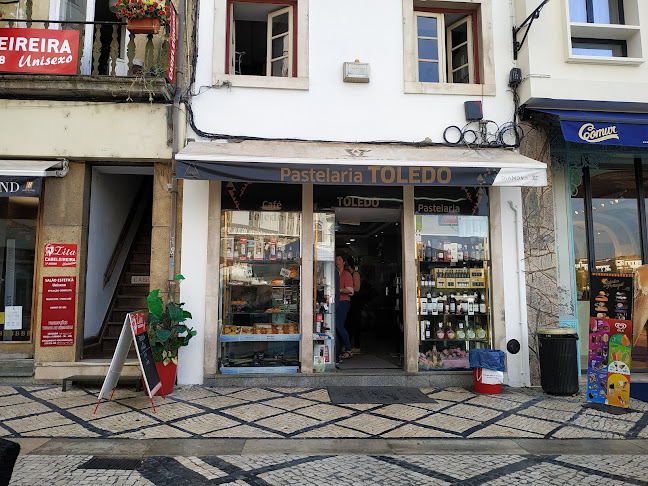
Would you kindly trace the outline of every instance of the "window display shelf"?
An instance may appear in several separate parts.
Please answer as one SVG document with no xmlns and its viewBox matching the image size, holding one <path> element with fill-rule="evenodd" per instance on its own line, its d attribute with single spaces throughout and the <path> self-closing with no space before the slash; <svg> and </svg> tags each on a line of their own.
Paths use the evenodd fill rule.
<svg viewBox="0 0 648 486">
<path fill-rule="evenodd" d="M 293 259 L 277 260 L 279 259 L 271 260 L 254 260 L 256 259 L 248 260 L 226 260 L 223 262 L 225 266 L 233 266 L 243 264 L 268 265 L 288 264 L 292 264 L 299 265 L 301 262 L 301 258 L 291 258 Z"/>
<path fill-rule="evenodd" d="M 283 284 L 261 283 L 240 283 L 242 284 L 234 283 L 228 283 L 226 287 L 233 288 L 239 288 L 262 287 L 270 287 L 280 289 L 299 289 L 299 284 L 291 284 L 287 285 Z"/>
<path fill-rule="evenodd" d="M 240 311 L 229 313 L 226 312 L 224 315 L 226 316 L 233 315 L 253 315 L 258 316 L 262 315 L 265 316 L 284 315 L 295 314 L 299 314 L 299 311 L 295 310 L 288 310 L 284 311 L 269 312 L 265 311 L 252 311 L 248 312 Z"/>
<path fill-rule="evenodd" d="M 431 339 L 425 339 L 421 341 L 426 342 L 477 342 L 486 343 L 488 342 L 487 338 L 479 339 L 443 339 L 433 338 L 435 339 L 429 338 Z"/>
<path fill-rule="evenodd" d="M 266 341 L 299 341 L 301 338 L 301 334 L 255 334 L 233 335 L 221 335 L 220 338 L 221 342 L 255 342 Z"/>
</svg>

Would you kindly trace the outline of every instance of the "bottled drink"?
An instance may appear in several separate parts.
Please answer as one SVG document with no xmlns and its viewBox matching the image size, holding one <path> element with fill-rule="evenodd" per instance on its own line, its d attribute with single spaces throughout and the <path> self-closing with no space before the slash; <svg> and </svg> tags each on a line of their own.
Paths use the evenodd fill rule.
<svg viewBox="0 0 648 486">
<path fill-rule="evenodd" d="M 446 295 L 444 303 L 444 312 L 445 314 L 449 314 L 450 312 L 450 300 Z"/>
<path fill-rule="evenodd" d="M 470 323 L 467 324 L 466 334 L 467 338 L 471 340 L 475 339 L 476 334 Z"/>
<path fill-rule="evenodd" d="M 486 314 L 486 302 L 484 297 L 482 293 L 480 293 L 479 296 L 479 313 L 482 314 Z"/>
<path fill-rule="evenodd" d="M 437 298 L 437 311 L 439 314 L 443 314 L 444 312 L 444 299 L 442 293 L 439 293 L 438 297 Z"/>
<path fill-rule="evenodd" d="M 486 331 L 480 326 L 477 326 L 475 334 L 477 339 L 485 339 L 486 335 Z"/>
<path fill-rule="evenodd" d="M 443 244 L 442 242 L 439 242 L 437 252 L 437 261 L 441 262 L 444 261 L 445 256 Z"/>
<path fill-rule="evenodd" d="M 463 250 L 463 258 L 464 262 L 467 262 L 469 259 L 469 253 L 468 246 L 465 244 L 464 243 Z"/>
<path fill-rule="evenodd" d="M 462 340 L 466 338 L 466 334 L 464 328 L 464 324 L 463 322 L 459 322 L 458 325 L 457 333 L 456 334 L 458 339 L 462 339 Z"/>
<path fill-rule="evenodd" d="M 430 339 L 431 337 L 430 321 L 425 320 L 425 339 Z"/>
<path fill-rule="evenodd" d="M 429 240 L 428 239 L 427 244 L 425 247 L 425 260 L 428 261 L 432 261 L 432 248 Z"/>
<path fill-rule="evenodd" d="M 472 297 L 468 297 L 467 311 L 468 315 L 474 315 L 475 311 L 475 298 L 474 296 Z"/>
<path fill-rule="evenodd" d="M 439 339 L 444 339 L 445 337 L 445 332 L 443 328 L 443 323 L 439 321 L 438 326 L 436 333 L 436 337 Z"/>
<path fill-rule="evenodd" d="M 455 314 L 456 312 L 456 300 L 453 293 L 450 296 L 449 309 L 449 313 L 451 314 Z"/>
<path fill-rule="evenodd" d="M 427 298 L 425 297 L 421 297 L 420 300 L 420 314 L 422 315 L 426 315 L 428 314 L 427 307 Z"/>
<path fill-rule="evenodd" d="M 430 289 L 431 288 L 435 288 L 436 286 L 435 277 L 434 279 L 434 274 L 431 273 L 428 277 L 428 281 Z"/>
<path fill-rule="evenodd" d="M 451 340 L 455 339 L 456 335 L 456 334 L 450 322 L 449 322 L 445 331 L 445 335 L 447 339 Z"/>
<path fill-rule="evenodd" d="M 460 262 L 462 262 L 464 258 L 463 253 L 463 247 L 460 243 L 458 246 L 457 255 L 457 260 Z"/>
<path fill-rule="evenodd" d="M 425 289 L 426 285 L 426 279 L 425 275 L 421 275 L 420 288 L 420 289 L 422 293 Z"/>
<path fill-rule="evenodd" d="M 437 297 L 433 297 L 431 294 L 428 294 L 428 309 L 432 315 L 438 315 L 439 311 L 438 306 L 438 301 Z"/>
</svg>

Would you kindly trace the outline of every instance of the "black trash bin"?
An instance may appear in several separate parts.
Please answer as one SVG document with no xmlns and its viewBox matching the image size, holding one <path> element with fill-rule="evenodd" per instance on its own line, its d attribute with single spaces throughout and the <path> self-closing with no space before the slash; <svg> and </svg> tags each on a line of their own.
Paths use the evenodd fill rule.
<svg viewBox="0 0 648 486">
<path fill-rule="evenodd" d="M 4 439 L 0 439 L 0 486 L 7 486 L 9 484 L 14 466 L 20 451 L 20 447 L 17 443 Z"/>
<path fill-rule="evenodd" d="M 544 328 L 538 330 L 540 368 L 542 389 L 549 394 L 560 394 L 571 395 L 576 394 L 579 390 L 578 378 L 579 374 L 577 358 L 578 349 L 577 345 L 578 335 L 575 329 L 568 327 Z"/>
</svg>

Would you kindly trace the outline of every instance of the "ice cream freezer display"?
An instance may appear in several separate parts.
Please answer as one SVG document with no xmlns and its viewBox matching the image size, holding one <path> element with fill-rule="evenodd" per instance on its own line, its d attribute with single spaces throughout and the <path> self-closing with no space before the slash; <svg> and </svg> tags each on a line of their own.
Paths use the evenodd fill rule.
<svg viewBox="0 0 648 486">
<path fill-rule="evenodd" d="M 487 221 L 478 222 L 476 229 L 459 231 L 460 219 L 469 217 L 456 216 L 440 228 L 447 234 L 427 234 L 423 232 L 425 226 L 421 220 L 417 225 L 420 230 L 417 235 L 419 345 L 419 370 L 424 371 L 469 369 L 469 350 L 490 347 L 489 279 Z M 439 216 L 423 216 L 420 218 L 435 218 L 435 222 L 441 221 Z"/>
<path fill-rule="evenodd" d="M 243 230 L 232 225 L 224 228 L 231 231 L 224 231 L 224 254 L 221 263 L 221 311 L 219 345 L 219 368 L 221 373 L 296 373 L 299 367 L 300 315 L 300 243 L 299 234 L 286 234 L 285 228 L 276 228 L 283 231 L 260 233 L 259 228 L 252 235 L 250 227 L 244 229 L 249 232 L 244 236 L 233 232 Z"/>
</svg>

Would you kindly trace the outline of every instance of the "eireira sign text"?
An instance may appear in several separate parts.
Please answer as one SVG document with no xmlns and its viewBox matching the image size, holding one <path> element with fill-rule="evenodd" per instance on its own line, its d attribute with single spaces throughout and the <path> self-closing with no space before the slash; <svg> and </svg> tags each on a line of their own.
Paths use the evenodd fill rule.
<svg viewBox="0 0 648 486">
<path fill-rule="evenodd" d="M 16 72 L 54 74 L 76 74 L 77 70 L 79 35 L 78 30 L 37 29 L 25 28 L 2 28 L 0 32 L 0 72 Z"/>
</svg>

